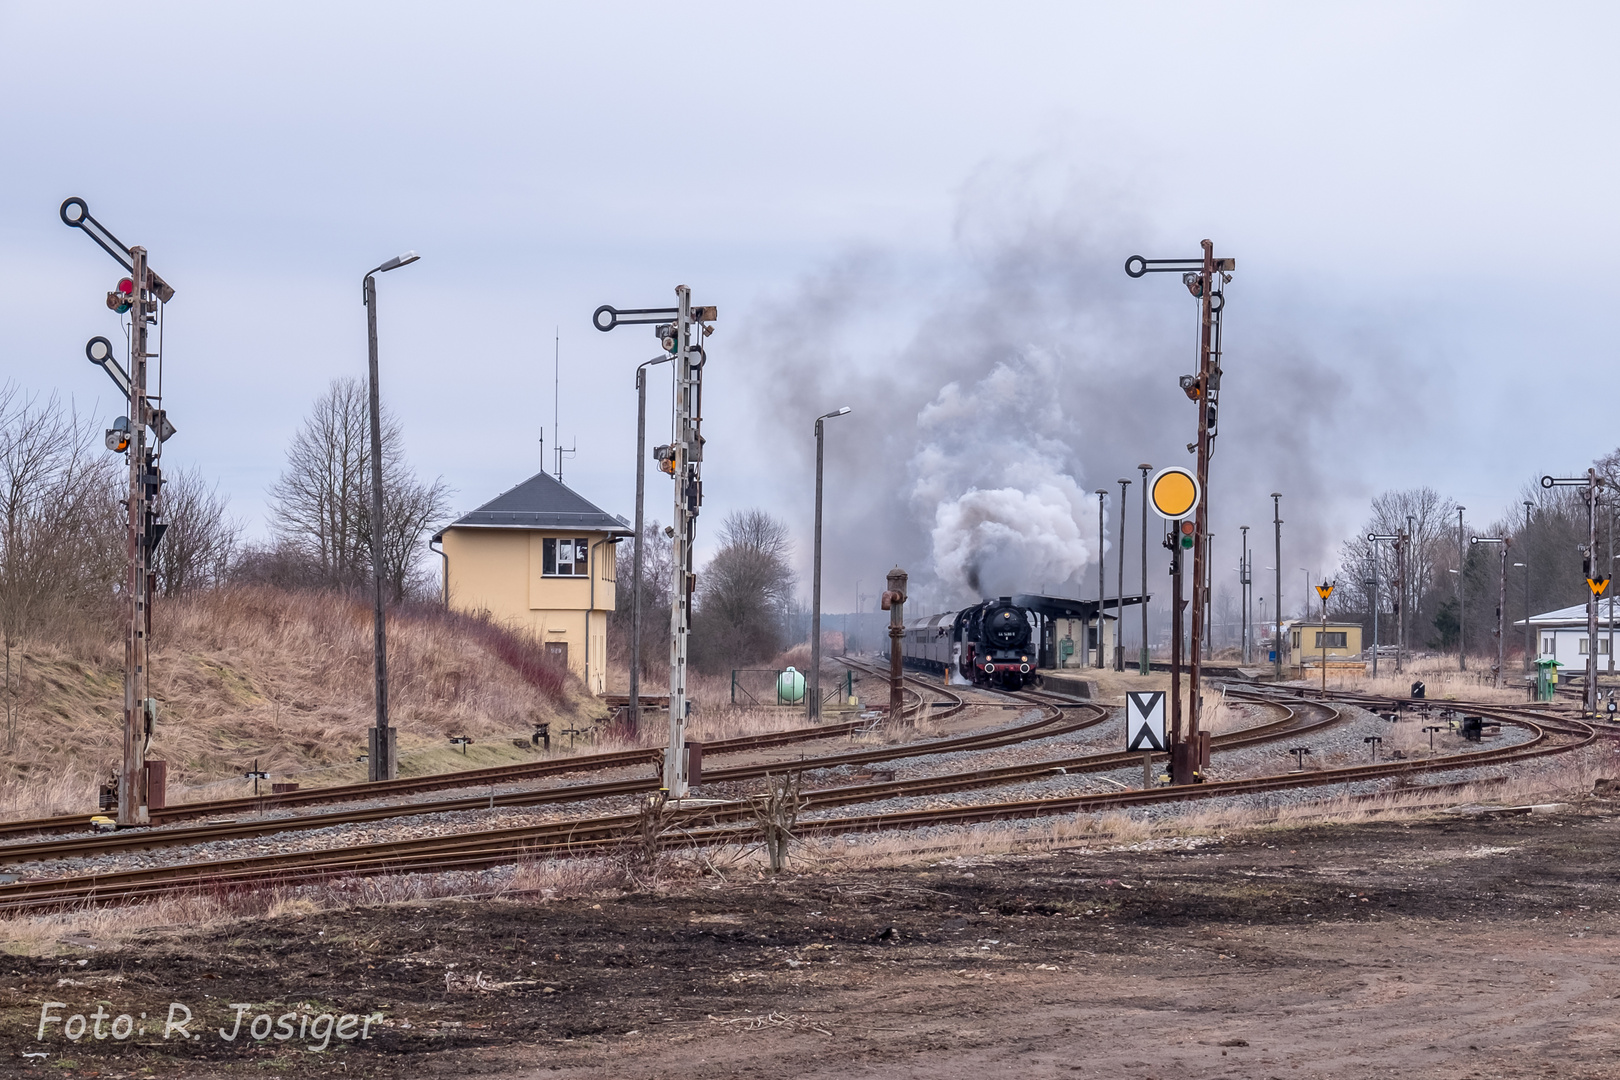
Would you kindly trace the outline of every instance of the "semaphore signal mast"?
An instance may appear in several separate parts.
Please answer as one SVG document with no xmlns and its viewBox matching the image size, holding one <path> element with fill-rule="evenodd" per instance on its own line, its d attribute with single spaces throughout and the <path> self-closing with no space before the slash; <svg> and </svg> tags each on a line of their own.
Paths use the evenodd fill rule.
<svg viewBox="0 0 1620 1080">
<path fill-rule="evenodd" d="M 129 313 L 129 370 L 120 367 L 108 338 L 97 336 L 88 341 L 85 352 L 92 363 L 102 367 L 128 400 L 128 411 L 105 433 L 108 450 L 126 455 L 129 468 L 127 504 L 128 568 L 125 583 L 126 647 L 124 689 L 123 759 L 118 784 L 117 824 L 122 827 L 148 824 L 148 771 L 146 759 L 156 720 L 156 700 L 150 695 L 149 644 L 151 625 L 150 599 L 154 588 L 153 553 L 167 526 L 161 521 L 161 454 L 163 445 L 175 432 L 157 398 L 147 394 L 147 363 L 156 355 L 149 351 L 149 328 L 160 324 L 161 308 L 175 292 L 148 264 L 146 248 L 126 246 L 90 215 L 84 199 L 70 196 L 58 211 L 64 224 L 84 231 L 128 273 L 106 297 L 107 307 L 118 314 Z"/>
</svg>

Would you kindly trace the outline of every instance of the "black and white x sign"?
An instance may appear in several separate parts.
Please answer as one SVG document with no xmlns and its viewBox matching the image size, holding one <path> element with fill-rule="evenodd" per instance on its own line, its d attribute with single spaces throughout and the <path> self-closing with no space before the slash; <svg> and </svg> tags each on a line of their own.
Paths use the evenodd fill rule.
<svg viewBox="0 0 1620 1080">
<path fill-rule="evenodd" d="M 1166 727 L 1165 692 L 1131 692 L 1127 693 L 1126 719 L 1127 751 L 1165 751 L 1167 742 Z"/>
</svg>

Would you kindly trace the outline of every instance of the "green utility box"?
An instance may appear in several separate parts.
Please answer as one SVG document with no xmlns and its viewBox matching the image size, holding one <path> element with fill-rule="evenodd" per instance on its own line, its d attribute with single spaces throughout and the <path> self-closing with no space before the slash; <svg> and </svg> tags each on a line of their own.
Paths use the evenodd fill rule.
<svg viewBox="0 0 1620 1080">
<path fill-rule="evenodd" d="M 1558 678 L 1558 668 L 1564 666 L 1557 661 L 1549 658 L 1543 658 L 1535 660 L 1536 670 L 1536 687 L 1535 700 L 1539 702 L 1550 702 L 1554 699 Z"/>
</svg>

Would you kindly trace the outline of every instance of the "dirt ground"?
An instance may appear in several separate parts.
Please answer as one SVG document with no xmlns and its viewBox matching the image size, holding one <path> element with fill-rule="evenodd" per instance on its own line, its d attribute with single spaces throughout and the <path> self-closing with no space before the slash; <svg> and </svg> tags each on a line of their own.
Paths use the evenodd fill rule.
<svg viewBox="0 0 1620 1080">
<path fill-rule="evenodd" d="M 65 938 L 51 955 L 0 956 L 0 1075 L 58 1076 L 736 1078 L 757 1076 L 1243 1078 L 1620 1076 L 1620 961 L 1615 883 L 1620 817 L 1602 807 L 1544 815 L 1420 820 L 1254 832 L 1101 851 L 1071 850 L 776 880 L 696 881 L 569 900 L 444 901 L 244 921 L 216 931 L 162 930 L 127 946 Z M 302 1027 L 324 1013 L 329 1032 L 347 1014 L 349 1034 L 373 1014 L 366 1039 L 330 1039 L 322 1052 Z M 193 1012 L 195 1040 L 159 1036 L 174 1002 Z M 87 1016 L 77 1043 L 55 1022 L 37 1039 L 45 1001 L 58 1017 Z M 148 1029 L 121 1041 L 107 1033 L 120 1014 Z M 287 1014 L 288 1038 L 278 1041 L 270 1022 Z M 249 1027 L 261 1013 L 267 1038 L 255 1042 Z M 223 1040 L 239 1010 L 244 1021 L 235 1041 Z"/>
</svg>

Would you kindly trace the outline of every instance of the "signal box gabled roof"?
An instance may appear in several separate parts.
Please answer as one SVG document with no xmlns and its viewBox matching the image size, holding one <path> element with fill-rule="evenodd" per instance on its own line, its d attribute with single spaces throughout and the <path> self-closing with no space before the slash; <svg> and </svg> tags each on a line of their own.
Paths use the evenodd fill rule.
<svg viewBox="0 0 1620 1080">
<path fill-rule="evenodd" d="M 634 535 L 623 519 L 605 512 L 545 472 L 540 472 L 453 522 L 449 528 L 494 528 L 540 530 L 572 530 L 607 533 L 620 536 Z"/>
</svg>

